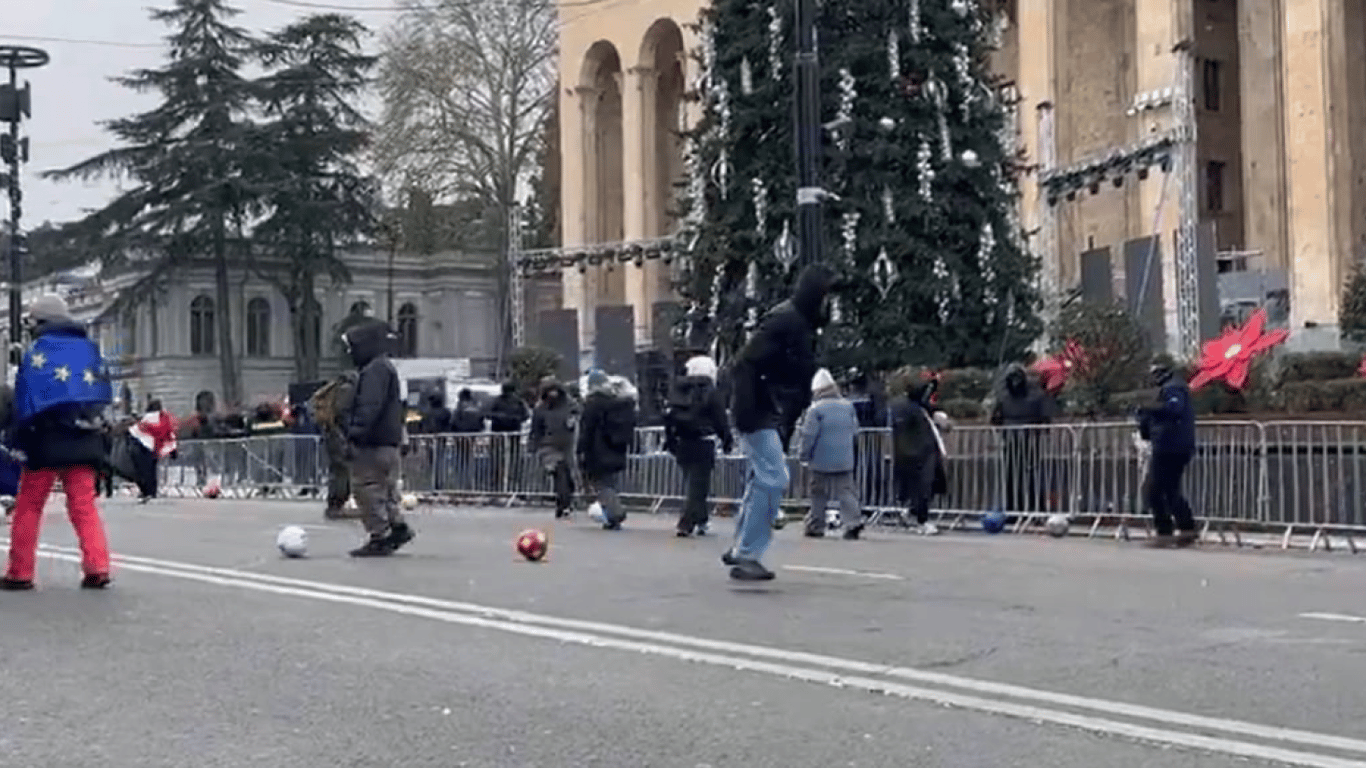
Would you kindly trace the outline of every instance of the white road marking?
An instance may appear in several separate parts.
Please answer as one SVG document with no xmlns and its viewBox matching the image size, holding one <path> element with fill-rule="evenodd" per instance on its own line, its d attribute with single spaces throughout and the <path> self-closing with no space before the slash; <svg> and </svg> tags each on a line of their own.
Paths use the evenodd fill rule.
<svg viewBox="0 0 1366 768">
<path fill-rule="evenodd" d="M 1300 618 L 1329 621 L 1353 623 L 1366 623 L 1366 617 L 1345 614 L 1312 612 L 1298 614 Z"/>
<path fill-rule="evenodd" d="M 783 565 L 782 569 L 793 571 L 876 579 L 901 581 L 905 578 L 897 574 L 874 572 L 868 572 L 839 568 L 815 566 L 789 565 Z"/>
<path fill-rule="evenodd" d="M 1198 729 L 1366 756 L 1366 741 L 1326 734 L 1185 713 L 882 664 L 587 621 L 560 618 L 474 604 L 134 556 L 116 556 L 121 569 L 223 586 L 371 608 L 404 615 L 601 648 L 624 650 L 929 702 L 1133 739 L 1312 768 L 1366 768 L 1366 762 L 1315 752 L 1301 752 L 1250 742 L 1189 732 Z M 868 675 L 906 679 L 921 683 L 1159 723 L 1174 727 L 1156 728 L 995 698 L 988 698 L 891 682 Z M 44 546 L 42 556 L 79 563 L 79 551 L 69 547 Z"/>
</svg>

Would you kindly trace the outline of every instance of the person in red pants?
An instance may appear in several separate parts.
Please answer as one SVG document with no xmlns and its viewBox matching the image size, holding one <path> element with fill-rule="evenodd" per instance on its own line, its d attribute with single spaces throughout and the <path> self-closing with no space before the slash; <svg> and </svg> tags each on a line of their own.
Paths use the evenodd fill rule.
<svg viewBox="0 0 1366 768">
<path fill-rule="evenodd" d="M 106 536 L 96 503 L 96 469 L 103 461 L 102 412 L 112 401 L 112 388 L 98 346 L 90 340 L 83 325 L 73 320 L 64 300 L 52 294 L 36 299 L 29 308 L 33 342 L 25 352 L 15 378 L 14 402 L 10 421 L 15 447 L 25 457 L 11 524 L 9 560 L 0 588 L 9 591 L 33 589 L 37 546 L 44 507 L 56 482 L 60 479 L 66 498 L 68 515 L 77 534 L 82 554 L 83 588 L 102 589 L 110 585 L 110 556 Z"/>
</svg>

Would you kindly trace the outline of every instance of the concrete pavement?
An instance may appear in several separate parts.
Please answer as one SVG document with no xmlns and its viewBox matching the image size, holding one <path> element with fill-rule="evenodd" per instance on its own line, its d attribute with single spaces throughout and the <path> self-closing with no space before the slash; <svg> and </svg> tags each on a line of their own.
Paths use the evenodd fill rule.
<svg viewBox="0 0 1366 768">
<path fill-rule="evenodd" d="M 1357 721 L 1366 699 L 1360 660 L 1366 650 L 1361 561 L 1349 556 L 1211 551 L 1151 551 L 1116 543 L 959 534 L 930 539 L 876 533 L 868 541 L 806 540 L 793 528 L 780 533 L 771 558 L 780 579 L 760 587 L 732 584 L 718 560 L 725 538 L 677 540 L 667 520 L 636 516 L 617 534 L 582 521 L 555 524 L 547 512 L 471 510 L 413 516 L 420 538 L 395 559 L 355 561 L 343 554 L 361 538 L 354 523 L 322 523 L 314 509 L 297 503 L 169 501 L 141 507 L 114 501 L 106 513 L 115 550 L 126 557 L 110 593 L 78 592 L 70 529 L 57 513 L 49 517 L 38 593 L 0 595 L 0 641 L 10 657 L 0 688 L 17 716 L 0 726 L 0 765 L 47 765 L 892 766 L 1225 766 L 1245 758 L 1264 764 L 1366 766 L 1366 730 Z M 310 525 L 312 558 L 286 562 L 273 551 L 274 532 L 286 522 Z M 531 525 L 551 532 L 551 560 L 528 565 L 511 551 L 514 534 Z"/>
</svg>

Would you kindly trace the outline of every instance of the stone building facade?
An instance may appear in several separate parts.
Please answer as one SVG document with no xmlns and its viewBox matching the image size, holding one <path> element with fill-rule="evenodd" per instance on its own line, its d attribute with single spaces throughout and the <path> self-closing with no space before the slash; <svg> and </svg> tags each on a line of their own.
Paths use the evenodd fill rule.
<svg viewBox="0 0 1366 768">
<path fill-rule="evenodd" d="M 25 301 L 43 293 L 56 292 L 66 296 L 77 319 L 91 323 L 124 395 L 139 406 L 154 396 L 175 413 L 187 413 L 203 398 L 222 406 L 217 324 L 228 320 L 241 374 L 245 405 L 284 399 L 290 384 L 296 381 L 292 333 L 286 301 L 270 284 L 248 273 L 234 273 L 228 314 L 217 306 L 211 268 L 207 265 L 181 273 L 157 300 L 122 318 L 103 316 L 118 292 L 137 279 L 134 273 L 101 276 L 94 268 L 43 279 L 25 287 Z M 468 358 L 473 376 L 493 376 L 497 364 L 499 316 L 492 256 L 439 253 L 430 256 L 399 254 L 363 251 L 344 256 L 353 277 L 349 284 L 333 285 L 320 278 L 318 293 L 324 309 L 321 327 L 324 375 L 334 374 L 340 362 L 331 345 L 331 333 L 349 313 L 362 312 L 391 321 L 400 334 L 404 357 Z M 542 295 L 557 286 L 534 284 L 528 290 Z"/>
<path fill-rule="evenodd" d="M 1212 234 L 1218 262 L 1207 274 L 1262 270 L 1270 277 L 1236 284 L 1280 284 L 1289 289 L 1289 323 L 1298 344 L 1335 346 L 1341 286 L 1354 260 L 1366 249 L 1366 3 L 1361 0 L 996 0 L 1002 33 L 992 65 L 1016 96 L 1018 138 L 1032 168 L 1023 181 L 1021 220 L 1054 290 L 1066 290 L 1082 282 L 1082 253 L 1108 249 L 1120 254 L 1136 240 L 1156 238 L 1153 261 L 1159 260 L 1169 345 L 1176 312 L 1176 232 L 1181 224 L 1177 182 L 1159 171 L 1100 186 L 1050 206 L 1038 183 L 1043 173 L 1123 151 L 1180 127 L 1173 96 L 1181 92 L 1184 52 L 1193 57 L 1191 87 L 1196 137 L 1193 220 Z M 693 24 L 703 3 L 698 0 L 657 0 L 593 6 L 566 0 L 561 5 L 560 93 L 563 245 L 574 246 L 647 238 L 673 232 L 671 189 L 684 168 L 675 128 L 696 118 L 695 106 L 683 97 L 695 77 Z M 670 297 L 664 264 L 565 271 L 564 305 L 578 309 L 580 344 L 592 348 L 597 306 L 632 306 L 638 345 L 652 338 L 653 305 Z M 1126 269 L 1110 267 L 1115 296 L 1126 295 Z"/>
</svg>

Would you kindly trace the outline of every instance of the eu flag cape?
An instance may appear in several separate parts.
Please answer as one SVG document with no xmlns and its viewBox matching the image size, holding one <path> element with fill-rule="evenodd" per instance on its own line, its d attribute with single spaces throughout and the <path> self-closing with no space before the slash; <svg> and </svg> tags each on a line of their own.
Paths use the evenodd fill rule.
<svg viewBox="0 0 1366 768">
<path fill-rule="evenodd" d="M 113 402 L 113 389 L 98 346 L 82 334 L 55 330 L 38 336 L 25 353 L 15 379 L 14 425 L 21 428 L 36 416 L 52 408 L 69 405 L 107 405 Z"/>
</svg>

